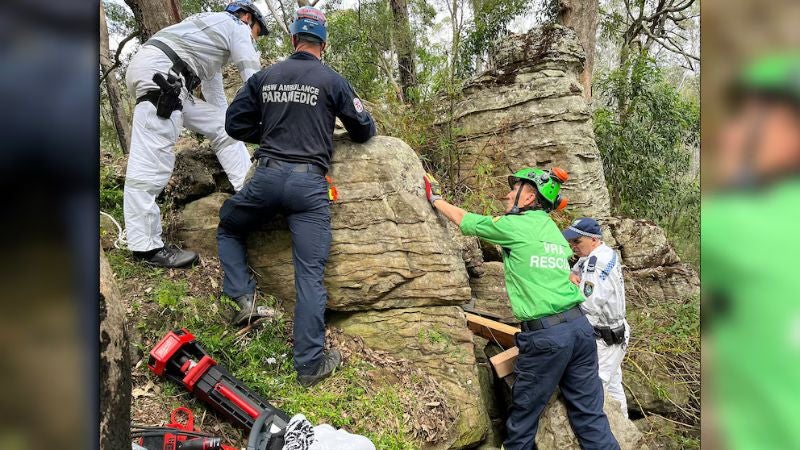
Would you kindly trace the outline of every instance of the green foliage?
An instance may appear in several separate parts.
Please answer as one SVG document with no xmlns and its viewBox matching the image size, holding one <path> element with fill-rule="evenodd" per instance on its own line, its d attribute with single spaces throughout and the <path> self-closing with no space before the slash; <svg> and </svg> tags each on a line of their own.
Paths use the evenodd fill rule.
<svg viewBox="0 0 800 450">
<path fill-rule="evenodd" d="M 492 49 L 497 38 L 505 34 L 507 26 L 513 18 L 527 11 L 536 2 L 527 2 L 523 0 L 482 0 L 473 2 L 475 6 L 474 19 L 468 28 L 464 39 L 462 57 L 459 63 L 458 72 L 460 76 L 467 77 L 474 73 L 476 60 L 486 52 Z"/>
<path fill-rule="evenodd" d="M 123 203 L 123 190 L 122 181 L 116 175 L 112 167 L 106 166 L 100 166 L 99 204 L 100 210 L 112 215 L 118 221 L 123 221 L 123 213 L 122 209 Z"/>
<path fill-rule="evenodd" d="M 391 36 L 388 31 L 392 25 L 392 15 L 387 2 L 372 0 L 359 3 L 358 11 L 350 9 L 335 11 L 327 11 L 329 40 L 324 61 L 351 82 L 358 94 L 367 100 L 388 99 L 393 98 L 391 82 L 394 72 L 385 55 L 391 48 Z"/>
<path fill-rule="evenodd" d="M 185 281 L 177 281 L 177 282 L 165 279 L 158 286 L 154 291 L 153 298 L 157 304 L 163 308 L 175 308 L 179 303 L 187 294 L 187 285 Z"/>
<path fill-rule="evenodd" d="M 696 99 L 682 95 L 665 80 L 663 72 L 651 58 L 639 57 L 630 68 L 622 68 L 598 77 L 595 84 L 596 97 L 603 105 L 594 112 L 594 128 L 596 140 L 602 156 L 606 181 L 615 213 L 628 216 L 650 218 L 666 229 L 667 233 L 690 243 L 683 247 L 684 257 L 695 263 L 698 255 L 692 253 L 699 235 L 699 178 L 691 170 L 692 159 L 691 150 L 699 145 L 699 106 Z"/>
</svg>

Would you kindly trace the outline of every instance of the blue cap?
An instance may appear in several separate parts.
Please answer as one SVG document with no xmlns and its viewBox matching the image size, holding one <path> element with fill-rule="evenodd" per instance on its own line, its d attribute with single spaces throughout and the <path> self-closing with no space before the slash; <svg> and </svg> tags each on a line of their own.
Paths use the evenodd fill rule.
<svg viewBox="0 0 800 450">
<path fill-rule="evenodd" d="M 592 218 L 579 218 L 572 223 L 569 227 L 561 232 L 566 240 L 573 240 L 582 237 L 602 238 L 602 231 L 600 226 L 596 220 Z"/>
</svg>

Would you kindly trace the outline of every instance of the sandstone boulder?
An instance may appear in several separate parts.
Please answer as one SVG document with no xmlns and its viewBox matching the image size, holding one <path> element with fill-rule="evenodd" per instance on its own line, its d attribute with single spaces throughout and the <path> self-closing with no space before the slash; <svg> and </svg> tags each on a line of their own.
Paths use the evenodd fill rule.
<svg viewBox="0 0 800 450">
<path fill-rule="evenodd" d="M 215 154 L 208 144 L 199 144 L 196 140 L 183 138 L 176 147 L 175 165 L 172 176 L 164 191 L 165 195 L 169 197 L 176 206 L 180 206 L 218 191 L 233 193 L 233 189 Z"/>
<path fill-rule="evenodd" d="M 569 423 L 566 407 L 563 400 L 559 396 L 554 396 L 542 414 L 536 438 L 537 449 L 546 450 L 581 449 Z M 604 410 L 608 418 L 612 432 L 623 450 L 644 449 L 648 448 L 644 445 L 643 436 L 634 423 L 625 417 L 619 409 L 619 403 L 606 394 Z"/>
<path fill-rule="evenodd" d="M 217 256 L 216 232 L 219 222 L 219 212 L 223 203 L 231 194 L 217 192 L 187 204 L 179 215 L 176 235 L 179 241 L 183 242 L 186 248 L 197 252 L 202 255 Z"/>
<path fill-rule="evenodd" d="M 357 310 L 430 305 L 463 304 L 470 300 L 468 277 L 461 250 L 448 230 L 445 217 L 436 215 L 424 196 L 422 181 L 424 171 L 418 157 L 408 145 L 396 138 L 378 136 L 363 144 L 357 144 L 345 139 L 337 139 L 332 176 L 339 193 L 339 200 L 332 205 L 332 241 L 325 280 L 329 295 L 328 307 L 337 310 Z M 286 304 L 288 312 L 295 296 L 290 234 L 284 218 L 278 217 L 250 235 L 248 243 L 249 263 L 258 275 L 257 280 L 262 288 Z M 187 247 L 205 254 L 216 255 L 215 235 L 219 209 L 225 198 L 224 194 L 214 194 L 187 205 L 178 217 L 177 234 Z"/>
<path fill-rule="evenodd" d="M 652 221 L 613 217 L 609 217 L 602 220 L 609 230 L 614 242 L 609 243 L 619 250 L 623 259 L 625 266 L 631 269 L 641 269 L 676 264 L 681 262 L 669 243 L 663 230 Z"/>
<path fill-rule="evenodd" d="M 488 312 L 498 317 L 496 320 L 506 323 L 518 323 L 511 310 L 505 284 L 503 263 L 493 261 L 484 263 L 482 267 L 484 271 L 483 275 L 479 277 L 471 277 L 469 281 L 474 302 L 473 306 L 476 310 Z"/>
<path fill-rule="evenodd" d="M 446 441 L 428 448 L 443 449 L 453 449 L 469 447 L 482 441 L 487 433 L 489 422 L 485 406 L 481 399 L 481 390 L 473 347 L 472 334 L 467 328 L 464 313 L 459 307 L 451 306 L 418 308 L 401 308 L 378 311 L 365 311 L 334 317 L 331 324 L 341 329 L 347 335 L 360 337 L 369 348 L 387 352 L 393 356 L 408 359 L 439 382 L 448 397 L 449 406 L 457 409 L 457 417 L 450 430 Z"/>
<path fill-rule="evenodd" d="M 378 135 L 363 145 L 344 139 L 336 140 L 332 177 L 339 193 L 339 200 L 332 205 L 332 225 L 333 241 L 326 270 L 326 285 L 329 294 L 328 307 L 337 310 L 356 310 L 466 303 L 470 298 L 468 278 L 461 252 L 447 228 L 445 218 L 436 215 L 424 196 L 422 181 L 424 170 L 415 152 L 401 140 Z M 253 234 L 249 243 L 250 264 L 259 275 L 259 282 L 264 290 L 287 302 L 295 298 L 289 234 L 285 226 L 277 222 L 267 226 L 263 232 Z"/>
<path fill-rule="evenodd" d="M 632 304 L 644 305 L 668 302 L 683 302 L 700 293 L 700 282 L 698 274 L 688 264 L 675 264 L 675 265 L 623 271 L 623 275 L 625 280 L 626 300 Z"/>
<path fill-rule="evenodd" d="M 582 214 L 602 217 L 609 214 L 609 197 L 605 182 L 599 151 L 594 140 L 590 109 L 584 99 L 579 79 L 585 55 L 573 30 L 556 25 L 533 30 L 526 34 L 509 36 L 499 44 L 495 59 L 495 69 L 482 73 L 465 86 L 463 99 L 456 104 L 452 124 L 459 130 L 456 144 L 460 151 L 460 173 L 468 186 L 485 191 L 484 186 L 490 186 L 489 193 L 501 197 L 507 193 L 506 175 L 522 167 L 531 166 L 545 167 L 560 166 L 570 172 L 570 181 L 563 186 L 573 208 Z M 440 125 L 445 125 L 450 116 L 444 113 Z"/>
</svg>

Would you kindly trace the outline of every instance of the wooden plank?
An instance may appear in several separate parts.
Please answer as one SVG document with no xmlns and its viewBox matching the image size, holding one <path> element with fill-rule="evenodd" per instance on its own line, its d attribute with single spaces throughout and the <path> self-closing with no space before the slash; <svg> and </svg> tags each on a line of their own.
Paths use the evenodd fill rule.
<svg viewBox="0 0 800 450">
<path fill-rule="evenodd" d="M 464 304 L 466 305 L 462 305 L 462 308 L 465 312 L 470 313 L 491 319 L 499 321 L 503 317 L 499 315 L 491 312 L 478 309 L 475 309 L 473 305 L 469 304 Z"/>
<path fill-rule="evenodd" d="M 492 342 L 495 342 L 506 348 L 514 347 L 516 345 L 514 335 L 521 330 L 515 327 L 470 313 L 465 313 L 468 327 L 474 333 Z"/>
<path fill-rule="evenodd" d="M 496 372 L 499 378 L 503 378 L 512 373 L 513 373 L 514 365 L 519 352 L 518 347 L 515 346 L 490 358 L 490 361 Z"/>
</svg>

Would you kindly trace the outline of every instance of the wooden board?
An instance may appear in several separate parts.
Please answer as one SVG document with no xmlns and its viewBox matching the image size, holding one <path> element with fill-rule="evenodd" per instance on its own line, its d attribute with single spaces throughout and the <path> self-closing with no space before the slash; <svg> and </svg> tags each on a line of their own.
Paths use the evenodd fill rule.
<svg viewBox="0 0 800 450">
<path fill-rule="evenodd" d="M 514 365 L 519 352 L 518 347 L 515 346 L 490 358 L 490 361 L 496 372 L 499 378 L 503 378 L 512 373 L 513 373 Z"/>
<path fill-rule="evenodd" d="M 520 329 L 500 322 L 469 313 L 465 313 L 468 327 L 474 333 L 492 342 L 496 342 L 504 348 L 514 347 L 516 345 L 514 335 L 520 331 Z"/>
</svg>

